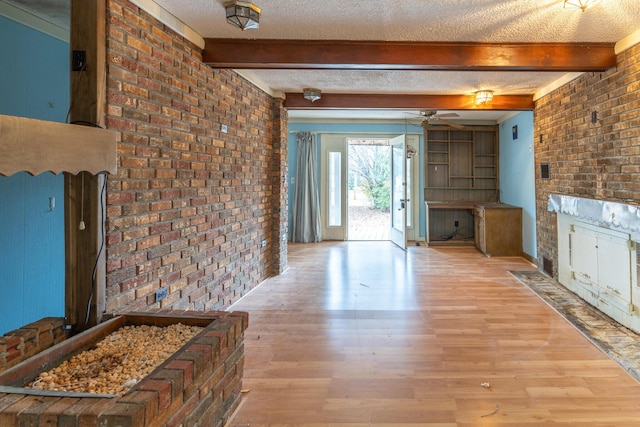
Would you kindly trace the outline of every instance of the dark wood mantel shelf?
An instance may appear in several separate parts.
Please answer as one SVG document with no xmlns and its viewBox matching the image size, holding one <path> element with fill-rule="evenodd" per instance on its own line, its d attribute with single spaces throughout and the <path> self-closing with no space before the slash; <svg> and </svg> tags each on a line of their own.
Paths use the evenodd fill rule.
<svg viewBox="0 0 640 427">
<path fill-rule="evenodd" d="M 115 132 L 99 128 L 4 115 L 0 115 L 0 175 L 9 176 L 17 172 L 24 171 L 34 175 L 47 171 L 55 173 L 67 172 L 76 175 L 83 170 L 94 175 L 103 172 L 114 174 L 117 170 L 117 144 Z"/>
</svg>

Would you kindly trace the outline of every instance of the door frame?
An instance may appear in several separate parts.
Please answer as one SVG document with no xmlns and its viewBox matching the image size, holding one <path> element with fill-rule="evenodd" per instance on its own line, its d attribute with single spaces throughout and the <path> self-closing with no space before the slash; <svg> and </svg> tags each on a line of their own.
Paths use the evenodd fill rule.
<svg viewBox="0 0 640 427">
<path fill-rule="evenodd" d="M 420 160 L 422 156 L 420 141 L 420 134 L 396 132 L 390 133 L 375 133 L 361 132 L 345 133 L 317 132 L 320 152 L 319 158 L 321 221 L 323 240 L 346 240 L 348 225 L 347 205 L 348 201 L 347 192 L 348 139 L 386 139 L 390 140 L 400 135 L 405 135 L 407 145 L 416 149 L 418 154 L 413 158 L 411 176 L 412 189 L 411 200 L 411 226 L 406 228 L 407 240 L 412 241 L 420 240 L 420 219 L 421 199 Z M 343 157 L 344 176 L 342 180 L 343 190 L 343 198 L 342 202 L 343 210 L 342 222 L 344 229 L 343 234 L 336 234 L 337 230 L 333 227 L 327 228 L 332 232 L 329 236 L 325 233 L 328 214 L 327 210 L 327 188 L 325 184 L 327 177 L 326 162 L 328 161 L 326 149 L 339 140 L 343 141 L 344 152 Z"/>
<path fill-rule="evenodd" d="M 347 137 L 343 135 L 327 134 L 319 134 L 320 146 L 320 212 L 322 235 L 323 240 L 347 240 L 348 221 L 347 208 L 348 199 L 347 195 L 348 185 L 347 170 L 348 160 Z M 340 153 L 341 157 L 340 166 L 340 209 L 340 225 L 331 225 L 329 222 L 330 211 L 329 198 L 329 188 L 327 184 L 329 176 L 329 157 L 331 153 Z"/>
</svg>

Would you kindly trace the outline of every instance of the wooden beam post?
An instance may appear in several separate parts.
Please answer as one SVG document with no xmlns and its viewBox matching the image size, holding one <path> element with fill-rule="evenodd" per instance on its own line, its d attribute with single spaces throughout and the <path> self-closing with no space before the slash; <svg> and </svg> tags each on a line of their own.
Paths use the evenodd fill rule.
<svg viewBox="0 0 640 427">
<path fill-rule="evenodd" d="M 100 322 L 105 308 L 106 268 L 104 233 L 105 199 L 104 186 L 106 178 L 104 174 L 96 175 L 83 172 L 76 175 L 65 173 L 66 302 L 67 320 L 75 332 L 79 332 Z M 74 59 L 74 52 L 84 52 L 85 64 L 76 71 L 71 71 L 70 122 L 101 127 L 105 126 L 106 60 L 106 0 L 71 0 L 71 12 L 70 57 Z"/>
<path fill-rule="evenodd" d="M 321 40 L 235 39 L 221 39 L 207 38 L 203 55 L 203 62 L 214 68 L 261 69 L 307 69 L 382 70 L 499 71 L 603 71 L 616 65 L 615 43 L 494 43 L 472 42 L 432 42 Z"/>
</svg>

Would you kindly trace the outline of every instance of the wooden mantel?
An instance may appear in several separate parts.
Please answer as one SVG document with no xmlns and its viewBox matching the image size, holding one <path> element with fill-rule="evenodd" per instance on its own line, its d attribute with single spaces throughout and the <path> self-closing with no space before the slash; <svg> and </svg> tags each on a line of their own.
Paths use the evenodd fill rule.
<svg viewBox="0 0 640 427">
<path fill-rule="evenodd" d="M 102 172 L 115 174 L 117 169 L 116 133 L 105 129 L 11 116 L 0 115 L 0 175 L 9 176 L 17 172 L 24 171 L 34 175 L 49 171 L 56 174 L 66 172 L 75 175 L 83 171 L 96 175 Z"/>
</svg>

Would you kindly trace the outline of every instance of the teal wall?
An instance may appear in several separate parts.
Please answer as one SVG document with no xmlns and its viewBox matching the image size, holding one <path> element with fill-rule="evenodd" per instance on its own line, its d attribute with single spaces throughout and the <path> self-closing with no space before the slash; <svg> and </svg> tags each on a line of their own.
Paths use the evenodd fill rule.
<svg viewBox="0 0 640 427">
<path fill-rule="evenodd" d="M 500 198 L 502 202 L 521 207 L 523 211 L 523 251 L 533 258 L 537 258 L 536 237 L 535 183 L 534 152 L 533 112 L 522 112 L 501 123 L 499 127 L 499 137 L 500 143 L 499 158 Z M 513 126 L 517 126 L 517 140 L 512 137 Z"/>
<path fill-rule="evenodd" d="M 291 178 L 296 176 L 297 156 L 296 133 L 300 131 L 308 131 L 317 133 L 350 134 L 356 137 L 371 134 L 419 134 L 420 146 L 420 153 L 424 153 L 424 149 L 423 132 L 421 127 L 416 125 L 406 125 L 403 123 L 393 124 L 389 123 L 383 124 L 359 123 L 325 123 L 317 122 L 305 123 L 292 122 L 288 123 L 289 135 L 288 141 L 289 191 L 289 229 L 291 231 L 292 211 L 295 182 L 293 185 Z M 419 183 L 420 193 L 419 208 L 420 206 L 419 231 L 420 237 L 424 238 L 425 234 L 424 190 L 424 157 L 422 154 L 419 158 L 420 169 L 419 171 L 420 181 Z M 319 146 L 318 148 L 318 162 L 320 158 Z"/>
<path fill-rule="evenodd" d="M 64 176 L 47 173 L 34 177 L 24 173 L 18 173 L 8 177 L 0 176 L 0 334 L 48 316 L 64 317 L 65 278 L 64 273 Z M 1 16 L 0 17 L 0 114 L 64 122 L 69 105 L 69 44 Z M 55 207 L 51 209 L 50 198 L 55 198 Z"/>
</svg>

